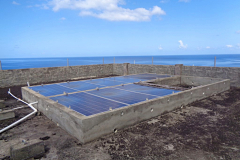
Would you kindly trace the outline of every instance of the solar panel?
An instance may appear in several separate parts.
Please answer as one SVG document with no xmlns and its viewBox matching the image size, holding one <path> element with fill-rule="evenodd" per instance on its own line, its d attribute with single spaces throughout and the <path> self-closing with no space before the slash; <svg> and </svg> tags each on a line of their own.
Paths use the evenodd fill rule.
<svg viewBox="0 0 240 160">
<path fill-rule="evenodd" d="M 160 96 L 171 94 L 174 92 L 180 92 L 174 90 L 157 88 L 132 84 L 128 84 L 131 83 L 138 82 L 144 80 L 159 78 L 169 77 L 168 75 L 146 74 L 140 74 L 138 75 L 122 76 L 97 79 L 61 83 L 48 85 L 28 87 L 33 90 L 45 96 L 51 97 L 52 100 L 57 101 L 61 104 L 74 110 L 86 116 L 108 111 L 109 110 L 123 107 L 129 105 L 137 103 L 156 98 Z M 62 95 L 64 92 L 72 94 Z M 109 88 L 102 88 L 104 87 L 111 87 Z M 98 88 L 98 90 L 92 90 Z M 83 92 L 75 93 L 79 91 Z"/>
<path fill-rule="evenodd" d="M 88 116 L 99 113 L 108 111 L 112 109 L 120 108 L 125 106 L 127 105 L 119 102 L 113 101 L 95 96 L 88 94 L 89 93 L 79 92 L 81 93 L 76 93 L 74 94 L 55 97 L 52 97 L 51 99 L 67 107 L 69 107 L 77 112 L 78 112 L 86 116 Z"/>
<path fill-rule="evenodd" d="M 95 84 L 87 83 L 84 81 L 75 81 L 73 82 L 63 83 L 59 83 L 59 85 L 70 88 L 80 91 L 82 91 L 94 89 L 98 87 L 99 88 L 103 87 L 100 85 Z"/>
<path fill-rule="evenodd" d="M 88 93 L 102 97 L 111 99 L 116 101 L 121 102 L 128 104 L 134 104 L 139 102 L 146 101 L 148 98 L 149 100 L 152 99 L 157 98 L 157 96 L 148 95 L 144 94 L 131 92 L 123 90 L 121 90 L 114 88 L 104 88 L 106 89 L 95 90 L 87 92 Z"/>
<path fill-rule="evenodd" d="M 65 92 L 68 93 L 72 92 L 76 92 L 76 90 L 69 88 L 67 88 L 63 86 L 61 86 L 57 84 L 53 84 L 49 85 L 37 86 L 29 87 L 29 88 L 35 91 L 40 93 L 41 94 L 45 96 L 52 96 L 62 94 Z"/>
<path fill-rule="evenodd" d="M 126 90 L 134 92 L 142 93 L 158 96 L 163 96 L 171 94 L 174 92 L 175 93 L 179 92 L 179 91 L 168 89 L 158 88 L 147 86 L 143 86 L 134 84 L 130 84 L 128 85 L 118 86 L 114 88 L 116 88 Z"/>
<path fill-rule="evenodd" d="M 114 86 L 123 84 L 123 82 L 115 81 L 108 80 L 103 78 L 104 79 L 97 79 L 89 80 L 85 81 L 85 82 L 98 85 L 103 86 Z"/>
<path fill-rule="evenodd" d="M 121 76 L 119 77 L 111 77 L 107 79 L 113 81 L 118 81 L 124 83 L 124 84 L 129 83 L 133 83 L 141 81 L 143 79 L 133 78 L 135 77 L 131 78 L 127 76 Z"/>
</svg>

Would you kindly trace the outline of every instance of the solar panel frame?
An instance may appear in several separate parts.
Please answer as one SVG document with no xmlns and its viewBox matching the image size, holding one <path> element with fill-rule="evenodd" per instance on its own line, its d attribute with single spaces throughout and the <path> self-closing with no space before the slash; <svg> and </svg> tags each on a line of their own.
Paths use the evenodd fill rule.
<svg viewBox="0 0 240 160">
<path fill-rule="evenodd" d="M 92 95 L 85 92 L 79 92 L 81 93 L 77 93 L 66 96 L 66 95 L 55 97 L 49 98 L 65 106 L 70 107 L 77 112 L 86 116 L 89 116 L 95 114 L 102 113 L 108 111 L 109 111 L 110 106 L 113 109 L 124 107 L 128 105 L 129 104 L 126 104 L 118 102 L 97 96 Z"/>
<path fill-rule="evenodd" d="M 157 98 L 157 96 L 149 95 L 138 93 L 130 92 L 125 90 L 121 90 L 114 88 L 104 88 L 104 89 L 89 91 L 86 93 L 91 93 L 91 94 L 100 96 L 101 97 L 112 99 L 116 101 L 117 101 L 132 105 L 133 104 L 141 102 L 152 99 Z"/>
<path fill-rule="evenodd" d="M 127 85 L 112 87 L 115 88 L 128 91 L 131 92 L 146 94 L 147 94 L 160 97 L 174 93 L 180 92 L 180 91 L 169 89 L 159 88 L 148 86 L 144 86 L 136 84 L 127 84 Z"/>
<path fill-rule="evenodd" d="M 79 91 L 83 91 L 90 90 L 102 87 L 103 86 L 91 83 L 88 83 L 84 81 L 76 81 L 72 82 L 62 83 L 57 84 L 68 88 L 69 88 Z"/>
<path fill-rule="evenodd" d="M 108 111 L 110 105 L 114 109 L 124 107 L 130 105 L 139 103 L 148 100 L 154 99 L 165 95 L 153 94 L 156 92 L 139 92 L 136 88 L 143 88 L 143 86 L 139 87 L 134 86 L 136 90 L 130 90 L 131 86 L 137 85 L 133 82 L 138 82 L 156 76 L 156 74 L 141 74 L 139 75 L 119 76 L 115 77 L 111 77 L 96 79 L 68 82 L 59 83 L 40 86 L 28 87 L 34 90 L 45 96 L 47 96 L 51 99 L 57 101 L 61 104 L 67 107 L 71 105 L 71 109 L 76 111 L 83 115 L 88 116 L 95 114 L 102 113 Z M 63 95 L 64 92 L 68 93 L 70 94 Z M 160 78 L 165 75 L 159 75 Z M 83 98 L 88 96 L 88 99 Z M 152 89 L 156 91 L 156 88 Z"/>
<path fill-rule="evenodd" d="M 96 79 L 89 81 L 85 81 L 86 83 L 97 84 L 95 85 L 106 86 L 110 86 L 108 87 L 113 86 L 124 84 L 122 83 L 124 82 L 114 81 L 113 81 L 105 79 Z"/>
<path fill-rule="evenodd" d="M 76 91 L 73 89 L 64 87 L 57 84 L 52 84 L 50 85 L 46 85 L 40 86 L 28 87 L 33 90 L 34 90 L 34 91 L 39 93 L 43 95 L 44 96 L 52 96 L 62 94 L 65 92 L 67 93 L 74 92 Z"/>
</svg>

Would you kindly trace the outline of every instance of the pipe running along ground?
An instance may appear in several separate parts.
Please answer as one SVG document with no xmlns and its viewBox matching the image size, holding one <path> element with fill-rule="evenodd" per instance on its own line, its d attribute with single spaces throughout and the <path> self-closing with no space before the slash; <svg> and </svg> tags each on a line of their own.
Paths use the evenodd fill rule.
<svg viewBox="0 0 240 160">
<path fill-rule="evenodd" d="M 9 89 L 8 94 L 9 94 L 13 97 L 19 101 L 20 101 L 29 106 L 33 111 L 34 112 L 32 112 L 26 116 L 22 118 L 8 126 L 0 130 L 0 134 L 9 129 L 13 127 L 19 123 L 23 121 L 37 112 L 37 108 L 36 110 L 32 105 L 37 103 L 39 102 L 28 103 L 14 96 L 10 91 Z"/>
</svg>

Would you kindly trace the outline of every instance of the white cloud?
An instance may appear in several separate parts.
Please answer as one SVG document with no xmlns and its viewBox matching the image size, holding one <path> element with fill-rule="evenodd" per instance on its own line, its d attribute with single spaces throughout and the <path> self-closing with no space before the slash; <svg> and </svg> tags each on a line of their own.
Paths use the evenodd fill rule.
<svg viewBox="0 0 240 160">
<path fill-rule="evenodd" d="M 226 47 L 231 48 L 234 46 L 232 45 L 226 45 Z"/>
<path fill-rule="evenodd" d="M 15 1 L 13 1 L 12 4 L 15 5 L 21 5 Z"/>
<path fill-rule="evenodd" d="M 179 2 L 185 2 L 186 3 L 192 1 L 190 0 L 179 0 Z"/>
<path fill-rule="evenodd" d="M 66 18 L 64 17 L 62 17 L 61 20 L 66 20 Z"/>
<path fill-rule="evenodd" d="M 182 40 L 177 41 L 179 42 L 179 48 L 187 48 L 187 45 L 188 44 L 184 45 Z"/>
<path fill-rule="evenodd" d="M 210 49 L 212 47 L 207 46 L 206 49 Z"/>
<path fill-rule="evenodd" d="M 161 47 L 161 44 L 158 49 L 160 50 L 164 49 Z"/>
<path fill-rule="evenodd" d="M 80 10 L 79 16 L 91 16 L 112 21 L 149 21 L 153 15 L 163 15 L 167 14 L 160 8 L 161 7 L 155 6 L 151 9 L 139 8 L 133 9 L 123 8 L 118 5 L 120 5 L 124 4 L 124 0 L 52 0 L 47 3 L 47 6 L 51 7 L 53 11 L 58 11 L 61 9 L 65 9 Z"/>
<path fill-rule="evenodd" d="M 239 30 L 235 32 L 238 34 L 240 34 L 240 30 Z"/>
</svg>

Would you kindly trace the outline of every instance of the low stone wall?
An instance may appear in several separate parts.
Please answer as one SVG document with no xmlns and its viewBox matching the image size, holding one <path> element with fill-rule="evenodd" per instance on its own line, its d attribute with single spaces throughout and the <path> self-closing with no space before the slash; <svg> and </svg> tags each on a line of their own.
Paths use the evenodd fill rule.
<svg viewBox="0 0 240 160">
<path fill-rule="evenodd" d="M 231 86 L 238 87 L 240 87 L 240 67 L 214 67 L 194 66 L 173 65 L 150 65 L 132 64 L 128 64 L 128 72 L 129 74 L 150 73 L 164 74 L 177 75 L 191 76 L 206 77 L 229 79 L 231 80 Z M 124 73 L 123 67 L 118 65 L 115 65 L 114 69 L 114 73 L 119 73 L 120 76 L 124 74 L 120 74 L 120 73 Z M 122 67 L 122 72 L 120 71 L 121 69 Z"/>
<path fill-rule="evenodd" d="M 231 86 L 238 87 L 240 87 L 240 67 L 215 67 L 191 66 L 183 66 L 182 69 L 182 75 L 191 76 L 208 77 L 216 78 L 229 79 L 231 80 Z"/>
<path fill-rule="evenodd" d="M 230 79 L 231 81 L 231 86 L 240 87 L 240 67 L 210 67 L 194 66 L 172 65 L 149 65 L 133 64 L 126 63 L 122 64 L 115 64 L 93 65 L 74 66 L 64 67 L 60 67 L 38 68 L 22 69 L 8 70 L 0 70 L 0 88 L 16 86 L 27 85 L 28 81 L 31 85 L 42 83 L 49 83 L 59 81 L 65 81 L 70 80 L 75 78 L 84 77 L 99 76 L 110 75 L 114 74 L 119 75 L 135 74 L 144 73 L 153 73 L 162 74 L 179 75 L 192 76 L 217 78 Z"/>
<path fill-rule="evenodd" d="M 59 67 L 37 68 L 24 69 L 6 70 L 1 70 L 0 73 L 0 88 L 16 86 L 25 85 L 26 85 L 28 81 L 31 85 L 36 84 L 43 83 L 47 83 L 59 81 L 65 81 L 70 80 L 75 78 L 84 77 L 97 76 L 112 75 L 113 73 L 113 64 L 106 64 L 102 65 L 87 65 L 77 66 Z"/>
</svg>

